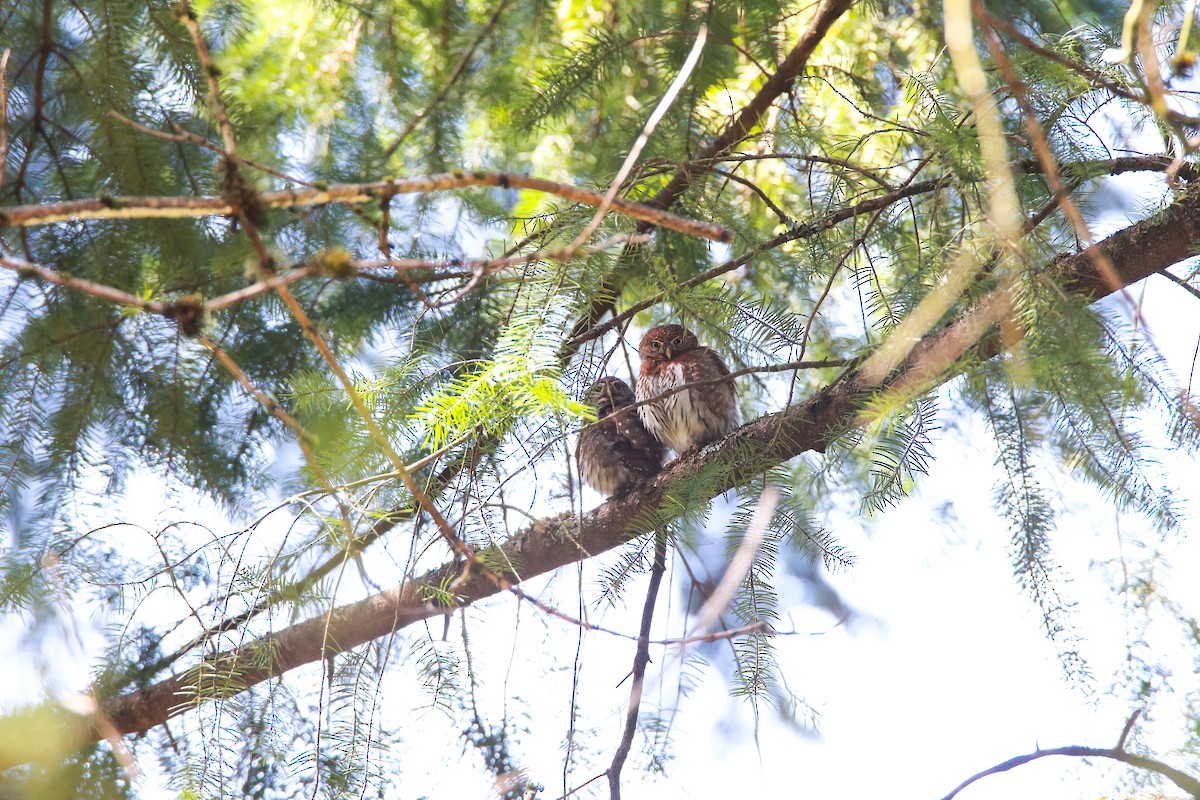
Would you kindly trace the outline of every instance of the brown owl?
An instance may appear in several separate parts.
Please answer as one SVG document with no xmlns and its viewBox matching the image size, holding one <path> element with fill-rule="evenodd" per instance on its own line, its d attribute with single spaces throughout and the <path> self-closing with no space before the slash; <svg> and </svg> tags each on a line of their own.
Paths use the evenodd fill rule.
<svg viewBox="0 0 1200 800">
<path fill-rule="evenodd" d="M 585 392 L 584 401 L 595 408 L 598 417 L 601 421 L 584 428 L 579 435 L 577 453 L 581 476 L 586 483 L 599 491 L 611 496 L 630 488 L 633 484 L 651 477 L 661 469 L 665 454 L 662 444 L 649 434 L 637 414 L 631 411 L 606 421 L 603 419 L 615 411 L 635 403 L 634 393 L 624 381 L 615 377 L 605 377 L 595 383 Z"/>
<path fill-rule="evenodd" d="M 638 412 L 647 430 L 668 447 L 681 455 L 722 438 L 741 424 L 734 383 L 729 380 L 699 387 L 684 389 L 639 407 Z M 641 365 L 636 395 L 638 403 L 646 401 L 687 384 L 730 376 L 730 369 L 715 351 L 699 345 L 695 336 L 680 325 L 661 325 L 648 330 L 639 346 Z"/>
</svg>

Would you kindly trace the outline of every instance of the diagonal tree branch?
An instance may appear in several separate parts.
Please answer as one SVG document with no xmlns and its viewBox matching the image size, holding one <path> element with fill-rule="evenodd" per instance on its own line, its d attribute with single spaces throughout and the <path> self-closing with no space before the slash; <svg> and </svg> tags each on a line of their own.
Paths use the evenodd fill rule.
<svg viewBox="0 0 1200 800">
<path fill-rule="evenodd" d="M 860 423 L 861 400 L 879 388 L 858 371 L 850 371 L 804 402 L 746 424 L 709 451 L 674 461 L 658 476 L 637 489 L 580 515 L 566 513 L 530 524 L 492 551 L 479 553 L 489 564 L 517 565 L 501 576 L 513 584 L 612 549 L 655 527 L 655 515 L 670 505 L 668 496 L 684 490 L 708 499 L 748 480 L 772 466 L 808 451 L 822 451 L 836 433 Z M 252 643 L 226 651 L 189 670 L 148 687 L 102 701 L 105 720 L 121 733 L 141 733 L 206 702 L 229 697 L 295 668 L 353 648 L 424 619 L 446 613 L 425 599 L 454 581 L 459 602 L 466 605 L 499 593 L 505 588 L 474 570 L 464 577 L 452 562 L 360 601 L 269 634 Z M 1126 286 L 1191 257 L 1200 235 L 1200 195 L 1188 194 L 1162 213 L 1117 232 L 1099 244 Z M 918 341 L 889 386 L 926 387 L 947 377 L 943 366 L 957 355 L 978 344 L 987 354 L 997 346 L 994 334 L 979 339 L 995 309 L 1011 301 L 1000 294 L 993 295 L 953 324 Z M 1086 253 L 1059 256 L 1046 275 L 1065 291 L 1096 300 L 1111 293 L 1108 285 Z M 0 770 L 37 756 L 41 744 L 12 734 L 28 725 L 28 715 L 10 716 L 0 724 L 0 739 L 11 740 L 11 747 L 0 748 Z M 67 749 L 100 739 L 104 727 L 92 718 L 59 714 Z"/>
</svg>

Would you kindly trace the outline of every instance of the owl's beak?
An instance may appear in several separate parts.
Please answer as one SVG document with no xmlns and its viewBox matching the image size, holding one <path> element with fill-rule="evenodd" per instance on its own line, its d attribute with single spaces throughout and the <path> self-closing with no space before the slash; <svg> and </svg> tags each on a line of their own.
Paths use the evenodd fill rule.
<svg viewBox="0 0 1200 800">
<path fill-rule="evenodd" d="M 669 344 L 664 349 L 665 355 L 667 360 L 669 360 L 673 357 L 673 353 Z"/>
</svg>

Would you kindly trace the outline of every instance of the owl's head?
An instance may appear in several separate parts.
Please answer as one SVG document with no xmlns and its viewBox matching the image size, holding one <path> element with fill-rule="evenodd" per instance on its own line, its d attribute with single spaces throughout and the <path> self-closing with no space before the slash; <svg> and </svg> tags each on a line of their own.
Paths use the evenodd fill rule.
<svg viewBox="0 0 1200 800">
<path fill-rule="evenodd" d="M 589 405 L 596 409 L 598 417 L 602 418 L 611 413 L 614 409 L 633 404 L 635 400 L 634 392 L 622 379 L 611 376 L 606 376 L 592 384 L 584 393 L 583 400 Z"/>
<path fill-rule="evenodd" d="M 668 360 L 679 354 L 698 347 L 698 343 L 695 335 L 679 325 L 670 324 L 655 326 L 645 334 L 639 346 L 639 355 L 642 360 L 663 361 Z"/>
</svg>

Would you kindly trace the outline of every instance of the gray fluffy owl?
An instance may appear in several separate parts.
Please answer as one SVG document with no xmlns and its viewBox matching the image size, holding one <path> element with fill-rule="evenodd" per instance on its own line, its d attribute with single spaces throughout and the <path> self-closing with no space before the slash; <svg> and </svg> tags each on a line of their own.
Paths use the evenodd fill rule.
<svg viewBox="0 0 1200 800">
<path fill-rule="evenodd" d="M 599 491 L 611 496 L 621 492 L 659 472 L 665 456 L 663 446 L 645 429 L 636 412 L 630 411 L 608 420 L 603 419 L 615 411 L 635 403 L 634 393 L 624 381 L 615 377 L 605 377 L 595 383 L 585 392 L 584 401 L 595 408 L 599 421 L 584 428 L 579 435 L 577 453 L 581 476 L 586 483 Z"/>
<path fill-rule="evenodd" d="M 638 412 L 647 431 L 680 456 L 722 438 L 741 424 L 734 384 L 731 379 L 692 388 L 686 388 L 639 407 Z M 645 334 L 639 346 L 641 364 L 636 396 L 639 403 L 695 382 L 715 380 L 729 376 L 730 370 L 718 353 L 698 344 L 696 337 L 680 325 L 656 326 Z"/>
</svg>

